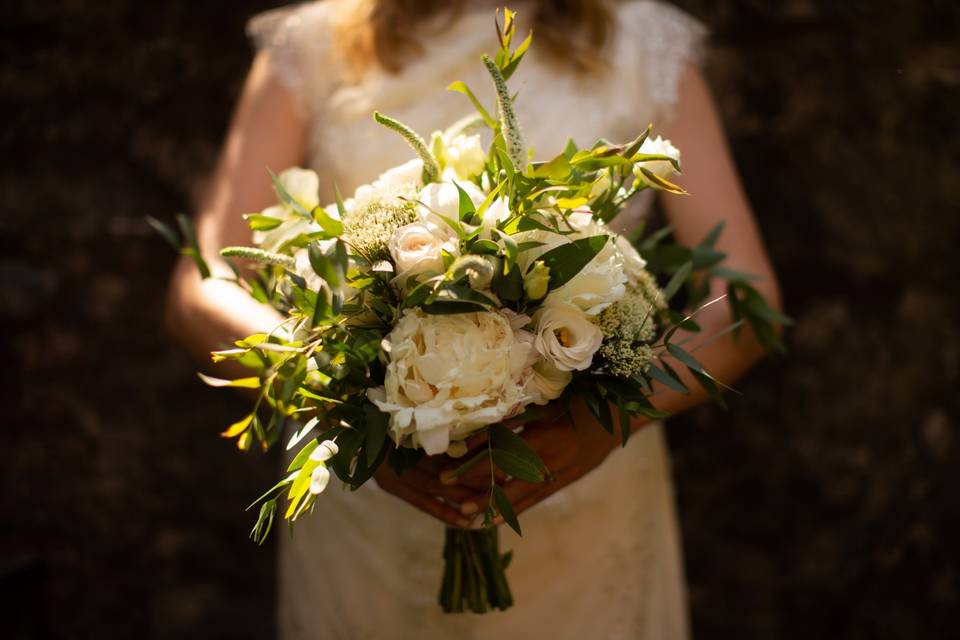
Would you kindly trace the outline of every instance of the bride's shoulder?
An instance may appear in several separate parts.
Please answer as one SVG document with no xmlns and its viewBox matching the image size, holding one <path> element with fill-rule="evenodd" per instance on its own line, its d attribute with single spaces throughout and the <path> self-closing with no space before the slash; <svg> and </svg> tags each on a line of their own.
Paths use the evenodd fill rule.
<svg viewBox="0 0 960 640">
<path fill-rule="evenodd" d="M 706 34 L 706 30 L 702 23 L 690 14 L 671 3 L 658 0 L 624 0 L 616 4 L 614 11 L 615 20 L 620 26 L 633 31 L 638 35 L 650 36 L 658 34 L 675 37 L 696 38 L 702 39 Z"/>
<path fill-rule="evenodd" d="M 329 69 L 331 60 L 331 44 L 335 18 L 333 5 L 330 1 L 315 0 L 286 6 L 256 14 L 248 20 L 246 30 L 256 50 L 267 54 L 276 73 L 283 83 L 300 91 L 314 88 L 304 86 L 307 80 L 314 83 L 324 78 L 323 74 L 305 73 L 309 69 Z"/>
</svg>

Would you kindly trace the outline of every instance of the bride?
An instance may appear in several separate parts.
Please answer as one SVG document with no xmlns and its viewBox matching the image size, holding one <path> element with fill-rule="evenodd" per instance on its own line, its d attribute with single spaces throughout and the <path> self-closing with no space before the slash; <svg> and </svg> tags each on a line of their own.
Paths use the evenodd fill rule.
<svg viewBox="0 0 960 640">
<path fill-rule="evenodd" d="M 533 424 L 523 433 L 553 472 L 554 482 L 533 486 L 514 480 L 506 490 L 522 516 L 524 539 L 502 527 L 502 547 L 516 549 L 509 576 L 517 605 L 508 611 L 480 616 L 442 614 L 435 601 L 444 523 L 463 527 L 481 507 L 483 487 L 468 476 L 453 481 L 442 471 L 451 461 L 439 455 L 399 478 L 387 466 L 355 495 L 328 489 L 312 515 L 298 522 L 294 536 L 280 535 L 279 628 L 281 638 L 621 638 L 674 639 L 688 636 L 683 571 L 667 454 L 660 424 L 635 423 L 635 434 L 624 449 L 575 406 L 573 431 L 566 421 Z M 239 100 L 220 158 L 197 218 L 199 239 L 214 272 L 230 273 L 215 253 L 221 246 L 249 244 L 249 232 L 240 214 L 262 209 L 274 200 L 266 170 L 306 164 L 321 175 L 321 201 L 332 201 L 334 181 L 345 194 L 410 156 L 401 139 L 372 121 L 371 111 L 379 109 L 427 134 L 471 111 L 462 95 L 443 90 L 453 80 L 465 80 L 488 105 L 494 102 L 479 55 L 495 50 L 492 1 L 330 0 L 297 5 L 255 17 L 249 28 L 259 50 Z M 560 153 L 569 135 L 582 146 L 602 137 L 617 142 L 630 140 L 650 122 L 684 152 L 682 184 L 693 196 L 667 198 L 663 207 L 679 241 L 693 246 L 721 219 L 727 224 L 718 246 L 734 269 L 760 275 L 757 287 L 775 307 L 780 303 L 776 280 L 730 156 L 713 101 L 696 63 L 704 29 L 690 17 L 665 3 L 630 0 L 522 0 L 514 3 L 522 32 L 534 28 L 534 45 L 511 85 L 520 91 L 516 106 L 525 136 L 541 159 Z M 176 269 L 169 297 L 168 321 L 198 357 L 236 338 L 275 327 L 280 318 L 230 282 L 199 278 L 185 261 Z M 762 353 L 749 334 L 736 340 L 727 335 L 702 346 L 697 357 L 717 378 L 730 383 Z M 662 391 L 655 398 L 658 408 L 675 413 L 703 399 L 701 394 L 683 395 Z M 699 319 L 707 337 L 732 321 L 723 305 L 713 305 Z M 648 201 L 617 219 L 622 230 L 639 224 Z"/>
</svg>

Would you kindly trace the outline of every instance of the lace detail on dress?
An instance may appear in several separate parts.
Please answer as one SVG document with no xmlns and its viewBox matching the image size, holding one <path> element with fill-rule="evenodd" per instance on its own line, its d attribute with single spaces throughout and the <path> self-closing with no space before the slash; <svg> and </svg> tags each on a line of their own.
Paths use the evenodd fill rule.
<svg viewBox="0 0 960 640">
<path fill-rule="evenodd" d="M 629 21 L 631 28 L 620 32 L 636 38 L 637 53 L 639 57 L 639 70 L 645 95 L 655 108 L 655 126 L 661 127 L 672 119 L 678 96 L 678 89 L 685 63 L 691 61 L 700 64 L 704 53 L 707 31 L 703 24 L 688 14 L 669 4 L 650 1 L 642 1 L 625 4 L 622 16 Z"/>
<path fill-rule="evenodd" d="M 307 2 L 300 4 L 271 10 L 254 16 L 247 23 L 246 31 L 256 50 L 268 53 L 271 67 L 276 78 L 295 95 L 301 108 L 309 115 L 314 116 L 329 92 L 332 67 L 328 55 L 330 35 L 328 4 L 319 2 Z"/>
</svg>

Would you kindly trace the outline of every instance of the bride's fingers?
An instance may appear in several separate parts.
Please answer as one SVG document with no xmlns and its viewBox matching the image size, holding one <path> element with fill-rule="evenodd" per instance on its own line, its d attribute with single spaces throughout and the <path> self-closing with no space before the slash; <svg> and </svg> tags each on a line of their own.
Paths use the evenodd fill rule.
<svg viewBox="0 0 960 640">
<path fill-rule="evenodd" d="M 415 467 L 408 470 L 404 475 L 399 477 L 399 481 L 408 483 L 421 492 L 433 495 L 442 498 L 447 501 L 459 503 L 472 497 L 475 492 L 467 487 L 458 485 L 447 485 L 442 483 L 437 475 Z"/>
<path fill-rule="evenodd" d="M 451 486 L 455 485 L 482 487 L 489 486 L 491 472 L 489 459 L 482 457 L 474 463 L 463 473 L 458 476 L 454 474 L 463 465 L 465 461 L 452 464 L 438 474 L 439 479 L 442 484 Z M 494 468 L 494 476 L 498 482 L 503 481 L 506 477 L 501 470 Z"/>
<path fill-rule="evenodd" d="M 452 507 L 433 496 L 420 492 L 408 484 L 402 482 L 394 475 L 392 480 L 389 476 L 382 478 L 377 478 L 378 485 L 387 492 L 405 501 L 421 511 L 438 519 L 449 526 L 465 528 L 470 525 L 469 519 Z"/>
<path fill-rule="evenodd" d="M 529 482 L 515 478 L 499 483 L 503 492 L 509 501 L 514 507 L 515 512 L 519 513 L 518 505 L 522 505 L 522 509 L 526 509 L 570 483 L 573 478 L 566 475 L 564 469 L 552 474 L 542 482 L 538 483 Z M 469 515 L 483 511 L 487 505 L 489 497 L 489 491 L 485 490 L 465 499 L 460 502 L 461 513 Z"/>
</svg>

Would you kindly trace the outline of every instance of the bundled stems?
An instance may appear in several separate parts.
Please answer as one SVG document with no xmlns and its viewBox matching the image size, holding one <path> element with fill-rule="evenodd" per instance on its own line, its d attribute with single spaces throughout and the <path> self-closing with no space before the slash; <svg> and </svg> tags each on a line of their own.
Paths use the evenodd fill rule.
<svg viewBox="0 0 960 640">
<path fill-rule="evenodd" d="M 492 609 L 506 610 L 513 605 L 513 599 L 506 579 L 505 570 L 509 562 L 509 555 L 500 555 L 498 529 L 495 525 L 476 530 L 471 530 L 447 527 L 443 554 L 445 565 L 438 601 L 445 613 L 470 611 L 474 613 L 485 613 Z"/>
</svg>

